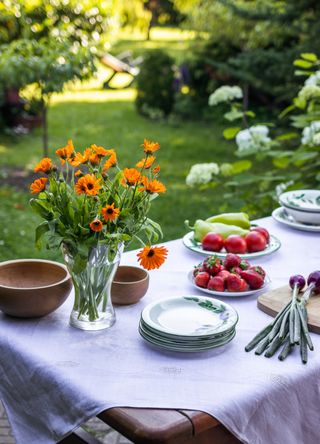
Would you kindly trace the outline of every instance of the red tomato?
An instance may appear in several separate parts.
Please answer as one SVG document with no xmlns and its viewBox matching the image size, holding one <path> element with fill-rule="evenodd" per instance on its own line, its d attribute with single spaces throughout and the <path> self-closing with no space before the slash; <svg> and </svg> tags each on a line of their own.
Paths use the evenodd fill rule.
<svg viewBox="0 0 320 444">
<path fill-rule="evenodd" d="M 257 231 L 251 231 L 245 238 L 247 245 L 248 252 L 254 252 L 261 251 L 265 249 L 267 244 L 267 241 L 264 235 Z"/>
<path fill-rule="evenodd" d="M 203 238 L 202 243 L 202 248 L 205 250 L 217 252 L 221 251 L 224 245 L 224 240 L 221 235 L 213 232 L 210 232 Z"/>
<path fill-rule="evenodd" d="M 231 253 L 242 254 L 246 253 L 247 249 L 247 245 L 245 239 L 240 236 L 236 235 L 230 235 L 225 241 L 225 247 L 227 251 L 227 252 Z"/>
<path fill-rule="evenodd" d="M 265 236 L 265 237 L 267 241 L 267 243 L 268 243 L 270 239 L 270 235 L 267 229 L 266 229 L 262 227 L 256 226 L 258 227 L 252 227 L 251 231 L 256 231 L 260 233 Z"/>
</svg>

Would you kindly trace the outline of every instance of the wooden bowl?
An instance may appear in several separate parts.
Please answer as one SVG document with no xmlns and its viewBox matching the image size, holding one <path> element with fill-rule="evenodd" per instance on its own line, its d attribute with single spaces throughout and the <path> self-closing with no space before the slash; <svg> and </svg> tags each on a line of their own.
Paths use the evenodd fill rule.
<svg viewBox="0 0 320 444">
<path fill-rule="evenodd" d="M 111 289 L 111 295 L 113 304 L 118 305 L 129 305 L 137 303 L 146 293 L 148 289 L 149 283 L 149 276 L 148 272 L 141 268 L 132 266 L 119 266 L 114 277 Z"/>
<path fill-rule="evenodd" d="M 59 263 L 51 261 L 34 259 L 20 259 L 0 263 L 0 310 L 9 315 L 23 318 L 38 317 L 44 316 L 56 310 L 66 299 L 71 291 L 72 285 L 71 278 L 65 266 Z"/>
</svg>

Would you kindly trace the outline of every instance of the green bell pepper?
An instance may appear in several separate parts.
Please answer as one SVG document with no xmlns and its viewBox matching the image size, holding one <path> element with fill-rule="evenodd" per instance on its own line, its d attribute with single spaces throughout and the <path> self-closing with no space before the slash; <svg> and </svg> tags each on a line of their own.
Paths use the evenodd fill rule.
<svg viewBox="0 0 320 444">
<path fill-rule="evenodd" d="M 246 229 L 250 229 L 250 222 L 248 214 L 247 214 L 243 212 L 240 212 L 236 213 L 224 213 L 213 216 L 205 220 L 208 222 L 213 223 L 218 222 L 229 225 L 233 225 Z"/>
<path fill-rule="evenodd" d="M 206 221 L 198 219 L 195 223 L 193 227 L 189 225 L 189 221 L 185 221 L 186 226 L 190 229 L 194 230 L 194 240 L 201 243 L 206 234 L 210 232 L 214 232 L 221 235 L 225 239 L 231 235 L 235 235 L 244 236 L 248 234 L 250 230 L 247 230 L 235 225 L 226 224 L 217 222 L 213 223 Z"/>
</svg>

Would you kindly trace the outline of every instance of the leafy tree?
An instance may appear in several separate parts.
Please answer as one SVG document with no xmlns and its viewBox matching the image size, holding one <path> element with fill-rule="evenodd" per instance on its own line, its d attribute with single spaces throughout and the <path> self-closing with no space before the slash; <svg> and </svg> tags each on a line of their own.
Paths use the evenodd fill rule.
<svg viewBox="0 0 320 444">
<path fill-rule="evenodd" d="M 85 46 L 89 43 L 97 45 L 104 42 L 102 38 L 107 30 L 107 20 L 111 13 L 111 4 L 98 0 L 88 0 L 80 2 L 73 0 L 36 0 L 32 1 L 28 0 L 0 0 L 0 43 L 8 43 L 16 39 L 25 38 L 34 39 L 38 40 L 44 37 L 58 37 L 80 43 Z"/>
<path fill-rule="evenodd" d="M 293 92 L 297 92 L 299 86 L 292 65 L 295 58 L 302 52 L 319 50 L 320 2 L 313 0 L 256 0 L 252 1 L 240 0 L 217 0 L 213 2 L 209 0 L 175 0 L 175 4 L 184 12 L 188 14 L 191 24 L 199 30 L 204 30 L 210 33 L 210 43 L 207 47 L 205 65 L 214 68 L 220 76 L 228 77 L 228 82 L 237 83 L 244 87 L 252 100 L 271 107 L 280 105 L 288 102 Z"/>
<path fill-rule="evenodd" d="M 40 40 L 19 39 L 1 47 L 0 70 L 0 83 L 18 88 L 31 84 L 34 86 L 34 94 L 40 102 L 42 113 L 43 139 L 43 147 L 44 157 L 48 157 L 48 133 L 47 112 L 52 94 L 61 92 L 67 82 L 78 79 L 82 80 L 90 76 L 95 69 L 92 55 L 89 48 L 81 47 L 76 47 L 68 41 L 62 42 L 53 38 L 45 38 Z"/>
</svg>

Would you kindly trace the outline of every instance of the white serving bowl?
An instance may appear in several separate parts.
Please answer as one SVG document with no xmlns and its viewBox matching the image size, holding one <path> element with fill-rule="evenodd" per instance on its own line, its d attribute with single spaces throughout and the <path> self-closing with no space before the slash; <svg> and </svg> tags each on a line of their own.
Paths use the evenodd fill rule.
<svg viewBox="0 0 320 444">
<path fill-rule="evenodd" d="M 298 222 L 307 224 L 320 225 L 320 190 L 295 190 L 282 193 L 279 197 L 279 201 L 286 211 L 290 215 Z"/>
</svg>

